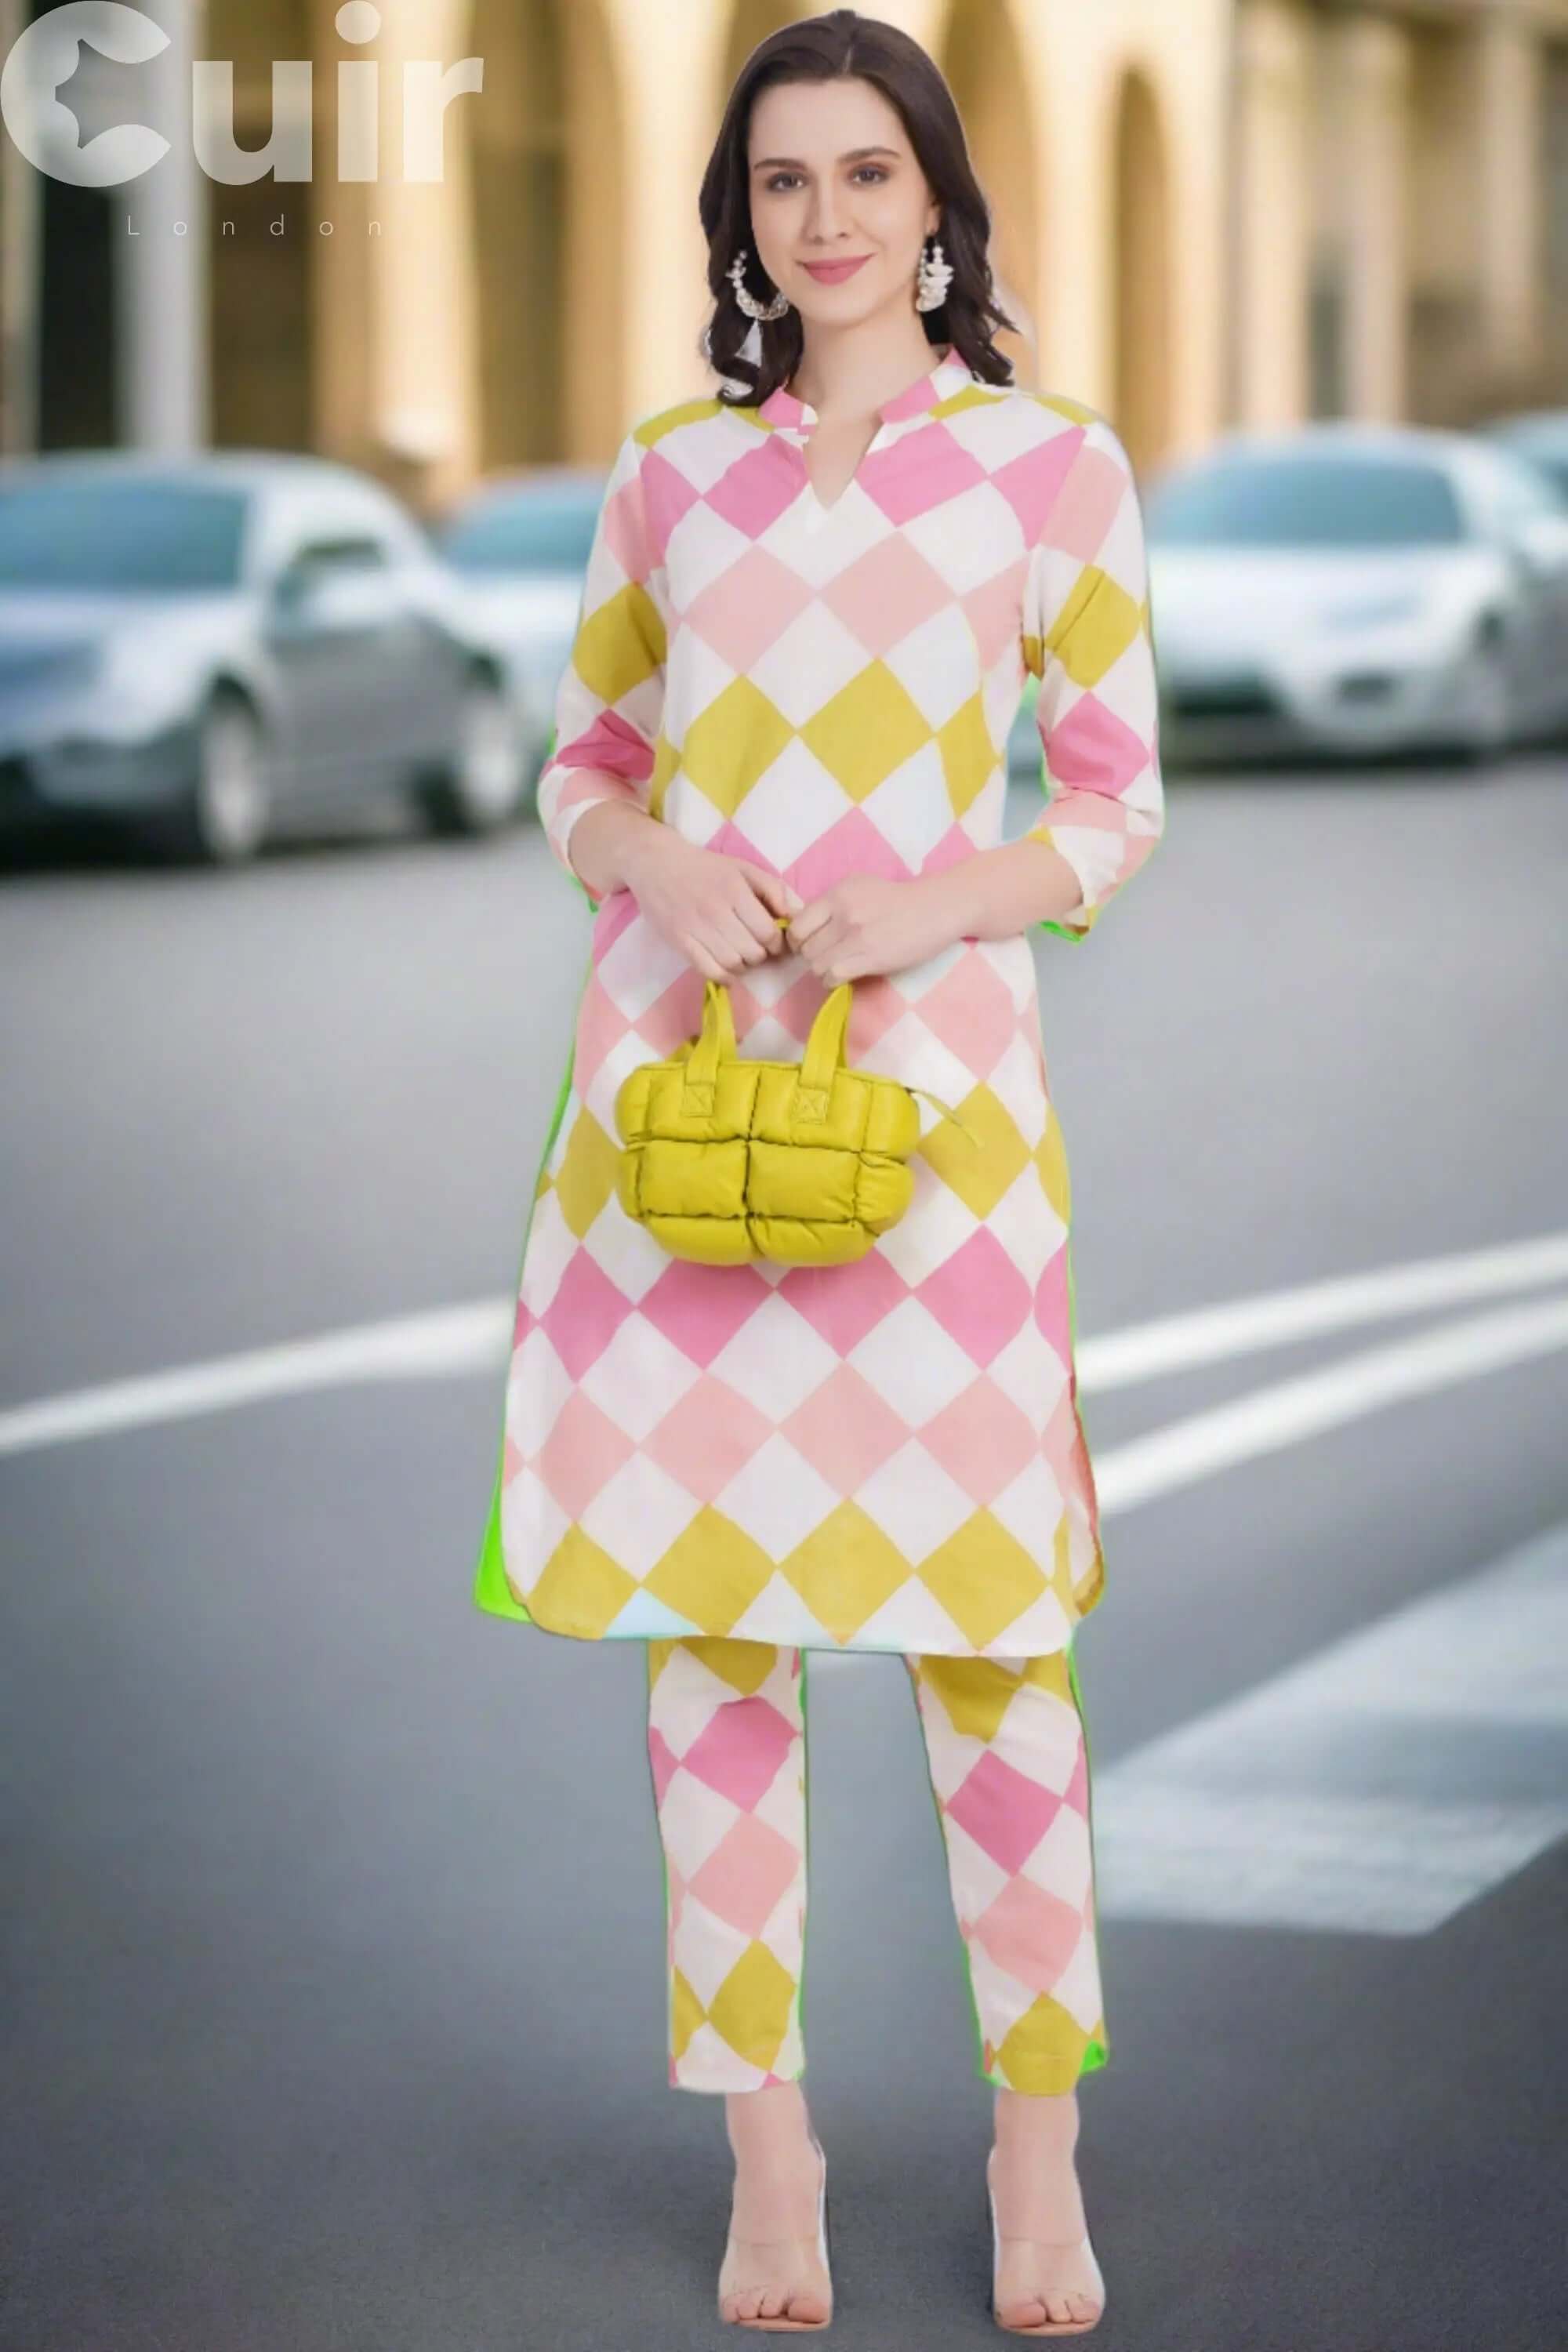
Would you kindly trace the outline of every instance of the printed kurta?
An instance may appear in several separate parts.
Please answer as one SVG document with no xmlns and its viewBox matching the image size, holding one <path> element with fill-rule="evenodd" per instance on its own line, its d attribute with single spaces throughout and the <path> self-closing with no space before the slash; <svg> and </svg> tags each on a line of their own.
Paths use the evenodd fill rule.
<svg viewBox="0 0 1568 2352">
<path fill-rule="evenodd" d="M 952 1104 L 970 1135 L 923 1099 L 912 1203 L 865 1257 L 841 1267 L 709 1266 L 671 1259 L 616 1201 L 615 1094 L 633 1066 L 665 1057 L 700 1028 L 704 982 L 618 888 L 596 903 L 573 1045 L 526 1225 L 500 1460 L 474 1596 L 480 1607 L 580 1639 L 718 1634 L 816 1648 L 1019 1657 L 1063 1649 L 1104 1585 L 1098 1505 L 1076 1387 L 1068 1168 L 1048 1082 L 1029 938 L 966 939 L 898 973 L 856 980 L 847 1055 Z M 981 382 L 949 345 L 926 376 L 887 404 L 855 478 L 831 506 L 817 499 L 804 457 L 816 414 L 785 388 L 750 406 L 702 396 L 646 416 L 624 439 L 606 486 L 538 804 L 552 851 L 569 875 L 572 829 L 595 802 L 625 797 L 695 842 L 758 862 L 809 898 L 844 877 L 932 875 L 1003 839 L 1008 733 L 1031 672 L 1050 797 L 1028 836 L 1050 843 L 1079 876 L 1081 901 L 1049 930 L 1081 940 L 1163 834 L 1163 804 L 1142 516 L 1130 459 L 1109 421 L 1070 398 Z M 796 1059 L 826 990 L 798 955 L 782 953 L 730 983 L 742 1055 Z"/>
</svg>

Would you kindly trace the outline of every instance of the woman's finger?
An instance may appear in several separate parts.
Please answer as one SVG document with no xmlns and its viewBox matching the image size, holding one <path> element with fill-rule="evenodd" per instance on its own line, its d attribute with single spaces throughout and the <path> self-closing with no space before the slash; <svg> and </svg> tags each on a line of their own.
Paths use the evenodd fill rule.
<svg viewBox="0 0 1568 2352">
<path fill-rule="evenodd" d="M 788 934 L 792 946 L 799 948 L 816 934 L 832 917 L 831 903 L 821 896 L 807 902 L 805 907 L 793 916 L 789 926 Z"/>
<path fill-rule="evenodd" d="M 735 969 L 745 968 L 765 960 L 767 950 L 738 909 L 722 909 L 714 927 L 719 951 L 729 952 Z"/>
<path fill-rule="evenodd" d="M 778 927 L 774 913 L 758 891 L 742 878 L 731 911 L 753 937 L 765 955 L 773 952 Z"/>
</svg>

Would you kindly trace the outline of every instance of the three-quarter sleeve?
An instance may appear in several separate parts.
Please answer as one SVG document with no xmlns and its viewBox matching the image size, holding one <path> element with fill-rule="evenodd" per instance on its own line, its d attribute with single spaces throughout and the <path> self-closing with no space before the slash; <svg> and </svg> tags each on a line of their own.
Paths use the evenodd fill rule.
<svg viewBox="0 0 1568 2352">
<path fill-rule="evenodd" d="M 1080 879 L 1081 901 L 1058 919 L 1046 919 L 1040 927 L 1073 940 L 1087 937 L 1109 900 L 1140 868 L 1164 831 L 1164 805 L 1160 760 L 1157 679 L 1149 607 L 1147 556 L 1140 500 L 1131 460 L 1108 420 L 1088 411 L 1087 428 L 1030 556 L 1024 599 L 1023 647 L 1026 667 L 1040 680 L 1036 712 L 1050 795 L 1041 817 L 1020 838 L 1043 840 L 1064 857 Z"/>
<path fill-rule="evenodd" d="M 586 808 L 616 798 L 647 809 L 656 765 L 664 698 L 667 627 L 654 585 L 655 560 L 640 470 L 645 451 L 635 429 L 624 438 L 609 472 L 587 563 L 570 659 L 557 688 L 552 743 L 536 786 L 536 803 L 546 840 L 567 873 L 587 892 L 568 853 L 571 833 Z"/>
</svg>

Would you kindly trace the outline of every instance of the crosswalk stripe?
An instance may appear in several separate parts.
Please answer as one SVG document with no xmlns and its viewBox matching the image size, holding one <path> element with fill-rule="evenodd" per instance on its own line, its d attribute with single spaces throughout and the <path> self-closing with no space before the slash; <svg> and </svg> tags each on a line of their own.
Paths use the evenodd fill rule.
<svg viewBox="0 0 1568 2352">
<path fill-rule="evenodd" d="M 1384 1406 L 1427 1394 L 1493 1370 L 1568 1349 L 1568 1295 L 1447 1320 L 1400 1339 L 1363 1349 L 1186 1416 L 1095 1455 L 1097 1489 L 1102 1512 L 1120 1511 L 1200 1480 L 1233 1465 L 1351 1423 Z"/>
<path fill-rule="evenodd" d="M 1099 1906 L 1105 1916 L 1397 1936 L 1430 1932 L 1568 1832 L 1568 1523 L 1477 1574 L 1388 1616 L 1095 1773 L 1091 1783 Z"/>
<path fill-rule="evenodd" d="M 0 1456 L 237 1408 L 265 1399 L 365 1381 L 495 1373 L 503 1365 L 515 1318 L 515 1299 L 502 1297 L 426 1310 L 69 1391 L 0 1409 Z M 1541 1307 L 1459 1320 L 1390 1350 L 1374 1350 L 1204 1415 L 1193 1416 L 1095 1459 L 1101 1507 L 1109 1511 L 1380 1403 L 1568 1343 L 1568 1303 L 1550 1300 Z M 1568 1276 L 1568 1234 L 1544 1237 L 1258 1295 L 1081 1339 L 1077 1350 L 1079 1388 L 1086 1394 L 1436 1305 L 1535 1287 Z"/>
<path fill-rule="evenodd" d="M 1079 1350 L 1080 1386 L 1097 1393 L 1373 1322 L 1549 1286 L 1568 1279 L 1568 1234 L 1550 1234 L 1525 1240 L 1331 1277 L 1142 1320 L 1083 1342 Z"/>
</svg>

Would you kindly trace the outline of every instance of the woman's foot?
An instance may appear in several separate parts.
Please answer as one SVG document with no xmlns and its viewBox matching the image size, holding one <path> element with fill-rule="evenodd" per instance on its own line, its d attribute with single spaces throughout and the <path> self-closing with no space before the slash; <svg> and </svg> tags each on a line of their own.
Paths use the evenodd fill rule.
<svg viewBox="0 0 1568 2352">
<path fill-rule="evenodd" d="M 1088 2325 L 1098 2319 L 1103 2305 L 1102 2284 L 1083 2242 L 1088 2227 L 1073 2159 L 1079 2124 L 1076 2091 L 1050 2096 L 998 2090 L 995 2102 L 995 2144 L 987 2159 L 987 2178 L 994 2198 L 1000 2245 L 995 2284 L 996 2316 L 1005 2326 L 1026 2328 L 1047 2323 Z"/>
<path fill-rule="evenodd" d="M 831 2282 L 821 2257 L 817 2235 L 824 2163 L 798 2081 L 726 2096 L 726 2118 L 736 2167 L 729 2238 L 718 2284 L 721 2318 L 736 2323 L 824 2326 L 832 2315 Z"/>
</svg>

